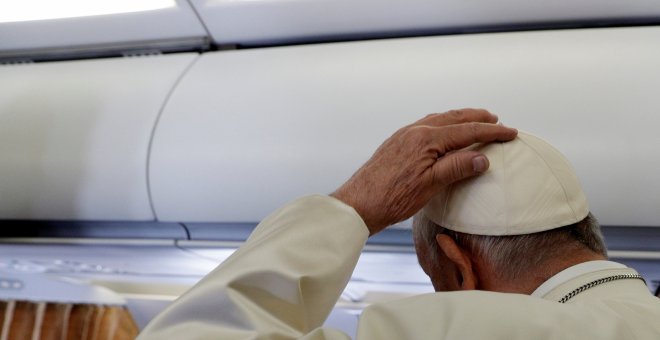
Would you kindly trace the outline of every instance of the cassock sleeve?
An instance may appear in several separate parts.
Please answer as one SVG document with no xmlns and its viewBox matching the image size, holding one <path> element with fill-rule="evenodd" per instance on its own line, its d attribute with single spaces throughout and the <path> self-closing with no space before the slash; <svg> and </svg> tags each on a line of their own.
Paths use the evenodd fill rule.
<svg viewBox="0 0 660 340">
<path fill-rule="evenodd" d="M 260 223 L 242 247 L 159 315 L 143 330 L 138 339 L 310 339 L 351 339 L 346 335 L 334 329 L 320 328 L 334 306 L 349 279 L 368 236 L 368 229 L 358 214 L 349 206 L 331 197 L 317 195 L 300 199 L 278 210 Z"/>
</svg>

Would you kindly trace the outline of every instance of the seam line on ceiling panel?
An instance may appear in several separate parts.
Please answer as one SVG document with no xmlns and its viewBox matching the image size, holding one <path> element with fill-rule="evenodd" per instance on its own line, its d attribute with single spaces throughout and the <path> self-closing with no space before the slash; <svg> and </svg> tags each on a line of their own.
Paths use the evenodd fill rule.
<svg viewBox="0 0 660 340">
<path fill-rule="evenodd" d="M 186 234 L 186 240 L 191 240 L 191 234 L 189 228 L 183 223 L 179 223 L 179 224 L 184 230 Z"/>
<path fill-rule="evenodd" d="M 199 53 L 185 68 L 181 74 L 176 79 L 167 94 L 160 108 L 152 128 L 149 138 L 146 163 L 146 179 L 147 191 L 150 208 L 155 220 L 158 221 L 158 217 L 156 213 L 152 192 L 150 168 L 153 144 L 156 132 L 160 122 L 163 113 L 174 93 L 183 79 L 196 63 L 200 59 L 201 55 Z"/>
<path fill-rule="evenodd" d="M 208 38 L 211 45 L 214 44 L 213 38 L 209 29 L 199 13 L 199 12 L 193 3 L 192 0 L 186 0 L 193 12 L 206 32 Z"/>
</svg>

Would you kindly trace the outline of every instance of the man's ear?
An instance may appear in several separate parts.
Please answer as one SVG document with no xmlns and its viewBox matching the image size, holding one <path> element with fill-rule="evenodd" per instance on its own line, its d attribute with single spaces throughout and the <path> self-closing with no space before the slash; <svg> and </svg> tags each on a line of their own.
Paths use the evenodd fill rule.
<svg viewBox="0 0 660 340">
<path fill-rule="evenodd" d="M 451 262 L 453 262 L 461 276 L 458 283 L 461 290 L 474 290 L 477 286 L 477 277 L 474 272 L 473 268 L 474 268 L 473 264 L 468 252 L 459 246 L 453 238 L 445 234 L 438 234 L 436 237 L 436 241 L 440 249 Z"/>
</svg>

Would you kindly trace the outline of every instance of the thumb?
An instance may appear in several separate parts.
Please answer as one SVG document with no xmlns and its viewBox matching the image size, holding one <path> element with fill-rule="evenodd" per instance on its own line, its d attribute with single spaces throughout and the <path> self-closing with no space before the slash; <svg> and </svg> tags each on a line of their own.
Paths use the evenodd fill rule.
<svg viewBox="0 0 660 340">
<path fill-rule="evenodd" d="M 463 179 L 475 176 L 484 172 L 489 168 L 489 160 L 482 154 L 478 152 L 465 150 L 452 153 L 438 159 L 432 168 L 434 181 L 434 185 L 444 187 Z"/>
</svg>

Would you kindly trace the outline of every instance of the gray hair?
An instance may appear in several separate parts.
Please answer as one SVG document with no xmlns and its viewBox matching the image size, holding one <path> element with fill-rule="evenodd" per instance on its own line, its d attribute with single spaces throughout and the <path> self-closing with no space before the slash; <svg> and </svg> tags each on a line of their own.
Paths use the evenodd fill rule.
<svg viewBox="0 0 660 340">
<path fill-rule="evenodd" d="M 498 273 L 502 279 L 512 280 L 526 273 L 542 271 L 545 263 L 576 247 L 585 247 L 596 253 L 607 257 L 607 252 L 603 239 L 599 224 L 595 217 L 590 213 L 582 220 L 574 224 L 546 231 L 526 235 L 494 236 L 474 235 L 457 232 L 442 227 L 429 220 L 421 211 L 413 218 L 413 237 L 416 244 L 425 244 L 429 250 L 428 255 L 433 262 L 437 261 L 439 247 L 436 241 L 436 234 L 445 234 L 453 238 L 458 245 L 468 250 L 473 256 L 477 256 Z"/>
</svg>

